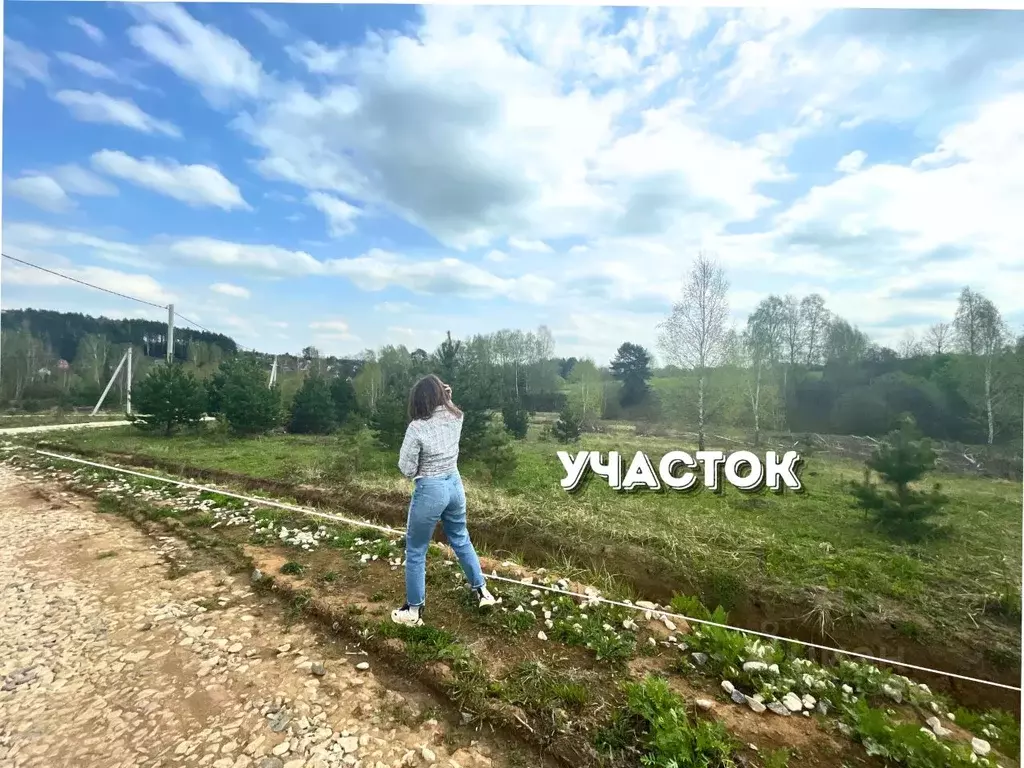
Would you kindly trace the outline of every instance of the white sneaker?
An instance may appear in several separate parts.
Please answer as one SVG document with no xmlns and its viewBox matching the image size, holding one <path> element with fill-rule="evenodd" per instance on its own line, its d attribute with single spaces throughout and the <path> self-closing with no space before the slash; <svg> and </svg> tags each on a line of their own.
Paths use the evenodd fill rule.
<svg viewBox="0 0 1024 768">
<path fill-rule="evenodd" d="M 489 591 L 485 585 L 480 588 L 474 590 L 478 600 L 478 608 L 488 608 L 495 605 L 498 601 Z"/>
<path fill-rule="evenodd" d="M 414 627 L 423 625 L 422 612 L 424 606 L 410 606 L 406 604 L 399 609 L 392 611 L 391 618 L 394 623 L 401 625 Z"/>
</svg>

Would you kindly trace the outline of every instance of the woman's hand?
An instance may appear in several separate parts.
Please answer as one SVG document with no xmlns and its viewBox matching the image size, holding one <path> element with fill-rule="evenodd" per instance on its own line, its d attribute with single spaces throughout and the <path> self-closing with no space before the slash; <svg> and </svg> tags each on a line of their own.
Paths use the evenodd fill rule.
<svg viewBox="0 0 1024 768">
<path fill-rule="evenodd" d="M 450 402 L 452 398 L 452 390 L 450 386 L 446 383 L 442 383 L 442 387 L 446 398 Z"/>
</svg>

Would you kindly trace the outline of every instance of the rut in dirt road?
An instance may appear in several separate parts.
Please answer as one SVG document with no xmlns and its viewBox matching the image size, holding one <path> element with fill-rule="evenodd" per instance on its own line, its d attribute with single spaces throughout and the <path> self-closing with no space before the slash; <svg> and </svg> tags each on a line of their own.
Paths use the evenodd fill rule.
<svg viewBox="0 0 1024 768">
<path fill-rule="evenodd" d="M 485 743 L 443 740 L 443 725 L 418 715 L 425 703 L 388 689 L 373 673 L 365 656 L 326 653 L 312 630 L 300 624 L 287 630 L 245 581 L 216 569 L 188 571 L 192 554 L 184 543 L 171 537 L 150 538 L 122 519 L 96 513 L 91 503 L 24 479 L 0 466 L 0 768 L 110 768 L 182 766 L 221 768 L 392 768 L 425 765 L 465 768 L 505 767 L 502 756 Z"/>
</svg>

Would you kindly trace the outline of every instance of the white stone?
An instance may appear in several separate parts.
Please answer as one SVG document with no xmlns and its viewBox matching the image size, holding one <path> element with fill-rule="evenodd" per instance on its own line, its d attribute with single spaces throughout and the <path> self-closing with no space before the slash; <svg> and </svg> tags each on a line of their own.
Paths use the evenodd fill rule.
<svg viewBox="0 0 1024 768">
<path fill-rule="evenodd" d="M 792 692 L 789 692 L 783 697 L 782 701 L 783 705 L 792 712 L 800 712 L 803 708 L 803 703 L 801 699 Z"/>
<path fill-rule="evenodd" d="M 766 710 L 766 706 L 762 702 L 755 698 L 751 697 L 746 697 L 746 702 L 749 707 L 753 712 L 758 713 L 762 713 Z"/>
</svg>

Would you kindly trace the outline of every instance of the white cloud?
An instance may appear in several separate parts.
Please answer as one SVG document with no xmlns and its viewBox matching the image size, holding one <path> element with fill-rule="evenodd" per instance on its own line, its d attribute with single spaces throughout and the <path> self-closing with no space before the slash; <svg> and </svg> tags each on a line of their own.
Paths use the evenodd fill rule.
<svg viewBox="0 0 1024 768">
<path fill-rule="evenodd" d="M 78 28 L 88 36 L 94 42 L 100 44 L 105 41 L 105 35 L 99 28 L 78 17 L 69 17 L 68 23 Z"/>
<path fill-rule="evenodd" d="M 63 188 L 50 176 L 39 174 L 31 174 L 9 181 L 6 186 L 10 193 L 44 210 L 55 213 L 65 212 L 74 206 L 74 202 L 68 196 Z"/>
<path fill-rule="evenodd" d="M 238 209 L 250 210 L 250 206 L 244 200 L 239 189 L 215 168 L 198 164 L 182 165 L 172 160 L 160 160 L 153 158 L 136 159 L 120 151 L 103 150 L 92 155 L 92 164 L 100 171 L 127 181 L 195 207 L 215 207 L 227 211 Z"/>
<path fill-rule="evenodd" d="M 349 65 L 351 61 L 351 53 L 346 49 L 330 49 L 313 41 L 307 40 L 294 45 L 287 46 L 285 50 L 293 61 L 303 64 L 311 74 L 336 74 L 343 70 L 344 66 Z"/>
<path fill-rule="evenodd" d="M 318 331 L 340 334 L 347 334 L 349 331 L 349 326 L 346 321 L 338 319 L 318 321 L 310 323 L 310 329 Z"/>
<path fill-rule="evenodd" d="M 67 164 L 54 169 L 50 172 L 64 190 L 72 194 L 88 196 L 117 196 L 118 188 L 106 180 L 75 164 Z"/>
<path fill-rule="evenodd" d="M 358 340 L 357 336 L 352 333 L 347 322 L 341 319 L 331 319 L 327 320 L 310 322 L 309 327 L 313 332 L 314 342 L 320 345 L 333 342 L 347 342 L 351 344 Z M 335 346 L 328 350 L 322 350 L 329 353 L 337 351 Z"/>
<path fill-rule="evenodd" d="M 240 117 L 234 125 L 265 154 L 256 167 L 265 176 L 392 211 L 461 250 L 511 236 L 510 247 L 545 253 L 545 240 L 566 236 L 663 235 L 671 231 L 716 234 L 730 222 L 750 220 L 774 203 L 758 185 L 788 178 L 781 161 L 795 139 L 766 134 L 753 144 L 721 137 L 689 97 L 680 96 L 639 111 L 629 109 L 680 75 L 696 54 L 687 48 L 691 37 L 709 22 L 706 12 L 650 10 L 616 31 L 608 9 L 503 8 L 469 9 L 429 7 L 417 32 L 369 38 L 364 45 L 333 50 L 307 40 L 292 47 L 291 55 L 314 73 L 339 77 L 320 89 L 307 90 L 295 83 L 279 86 L 268 100 Z"/>
<path fill-rule="evenodd" d="M 550 253 L 554 250 L 548 245 L 542 241 L 536 240 L 523 239 L 515 237 L 508 237 L 508 245 L 511 249 L 528 252 L 539 253 Z"/>
<path fill-rule="evenodd" d="M 146 250 L 133 244 L 120 242 L 78 231 L 53 228 L 34 223 L 5 221 L 3 225 L 3 239 L 5 252 L 38 263 L 44 262 L 70 266 L 84 253 L 107 261 L 149 271 L 160 269 L 161 265 L 148 255 Z"/>
<path fill-rule="evenodd" d="M 85 122 L 120 125 L 148 134 L 161 134 L 179 139 L 181 135 L 180 129 L 172 123 L 152 117 L 130 100 L 111 97 L 105 94 L 96 92 L 92 93 L 72 90 L 61 90 L 54 95 L 55 100 L 67 107 L 76 118 Z"/>
<path fill-rule="evenodd" d="M 248 11 L 268 32 L 277 37 L 287 37 L 291 32 L 289 25 L 274 16 L 259 8 L 253 8 Z"/>
<path fill-rule="evenodd" d="M 861 169 L 867 156 L 865 152 L 861 150 L 856 150 L 842 157 L 836 165 L 835 170 L 842 173 L 853 173 Z"/>
<path fill-rule="evenodd" d="M 507 254 L 499 250 L 494 249 L 490 251 L 485 255 L 485 259 L 492 262 L 498 263 L 506 261 L 508 258 Z"/>
<path fill-rule="evenodd" d="M 408 257 L 376 249 L 358 257 L 318 260 L 306 252 L 291 250 L 271 245 L 245 244 L 202 237 L 175 240 L 169 247 L 172 254 L 196 263 L 222 268 L 241 269 L 285 277 L 317 276 L 346 278 L 365 291 L 379 291 L 394 287 L 425 295 L 483 298 L 503 297 L 530 303 L 544 303 L 554 295 L 557 285 L 553 279 L 528 274 L 512 277 L 500 277 L 476 265 L 450 257 L 431 260 L 414 260 Z"/>
<path fill-rule="evenodd" d="M 479 298 L 504 297 L 519 301 L 544 303 L 555 293 L 556 285 L 552 280 L 528 274 L 509 278 L 499 277 L 475 265 L 453 258 L 445 258 L 429 261 L 415 261 L 377 248 L 360 257 L 330 260 L 323 264 L 327 274 L 346 277 L 362 290 L 377 291 L 392 287 L 400 287 L 417 294 Z"/>
<path fill-rule="evenodd" d="M 217 283 L 210 286 L 210 290 L 219 294 L 236 298 L 248 299 L 251 295 L 250 291 L 243 287 L 226 283 Z"/>
<path fill-rule="evenodd" d="M 195 263 L 224 268 L 253 270 L 276 275 L 303 276 L 322 273 L 324 265 L 306 252 L 294 251 L 272 245 L 242 244 L 203 237 L 195 237 L 179 240 L 171 244 L 170 249 L 175 256 L 185 258 Z"/>
<path fill-rule="evenodd" d="M 252 97 L 259 95 L 265 76 L 261 66 L 238 41 L 213 27 L 199 22 L 180 6 L 169 3 L 151 4 L 133 6 L 133 11 L 143 23 L 128 30 L 128 36 L 132 43 L 158 62 L 168 67 L 183 79 L 196 84 L 210 101 L 218 106 L 225 105 L 230 98 L 238 95 Z"/>
<path fill-rule="evenodd" d="M 3 221 L 3 232 L 5 248 L 11 243 L 24 248 L 48 248 L 83 247 L 96 252 L 111 252 L 132 255 L 142 253 L 138 246 L 109 240 L 73 230 L 57 229 L 29 222 L 8 221 Z"/>
<path fill-rule="evenodd" d="M 166 290 L 154 279 L 149 275 L 128 273 L 94 266 L 62 268 L 61 272 L 68 276 L 104 289 L 133 296 L 142 300 L 160 304 L 166 304 L 175 302 L 175 296 Z M 52 274 L 14 263 L 4 265 L 3 278 L 6 285 L 45 288 L 49 291 L 55 289 L 65 289 L 69 291 L 95 293 L 94 289 L 83 286 Z"/>
<path fill-rule="evenodd" d="M 391 313 L 401 313 L 415 310 L 414 305 L 404 302 L 382 302 L 374 306 L 375 311 Z"/>
<path fill-rule="evenodd" d="M 85 74 L 98 79 L 105 79 L 115 81 L 119 79 L 118 74 L 102 63 L 68 52 L 59 52 L 55 55 L 59 60 Z"/>
<path fill-rule="evenodd" d="M 58 52 L 55 57 L 67 65 L 88 76 L 98 79 L 124 84 L 140 90 L 151 90 L 149 87 L 115 70 L 100 62 L 69 52 Z"/>
<path fill-rule="evenodd" d="M 329 232 L 332 237 L 342 237 L 355 231 L 355 221 L 363 212 L 359 209 L 336 197 L 320 192 L 314 192 L 308 196 L 307 201 L 324 214 L 327 219 Z"/>
<path fill-rule="evenodd" d="M 4 36 L 4 77 L 20 88 L 32 79 L 45 85 L 50 82 L 50 78 L 48 66 L 50 60 L 46 54 L 31 48 L 16 40 Z"/>
</svg>

